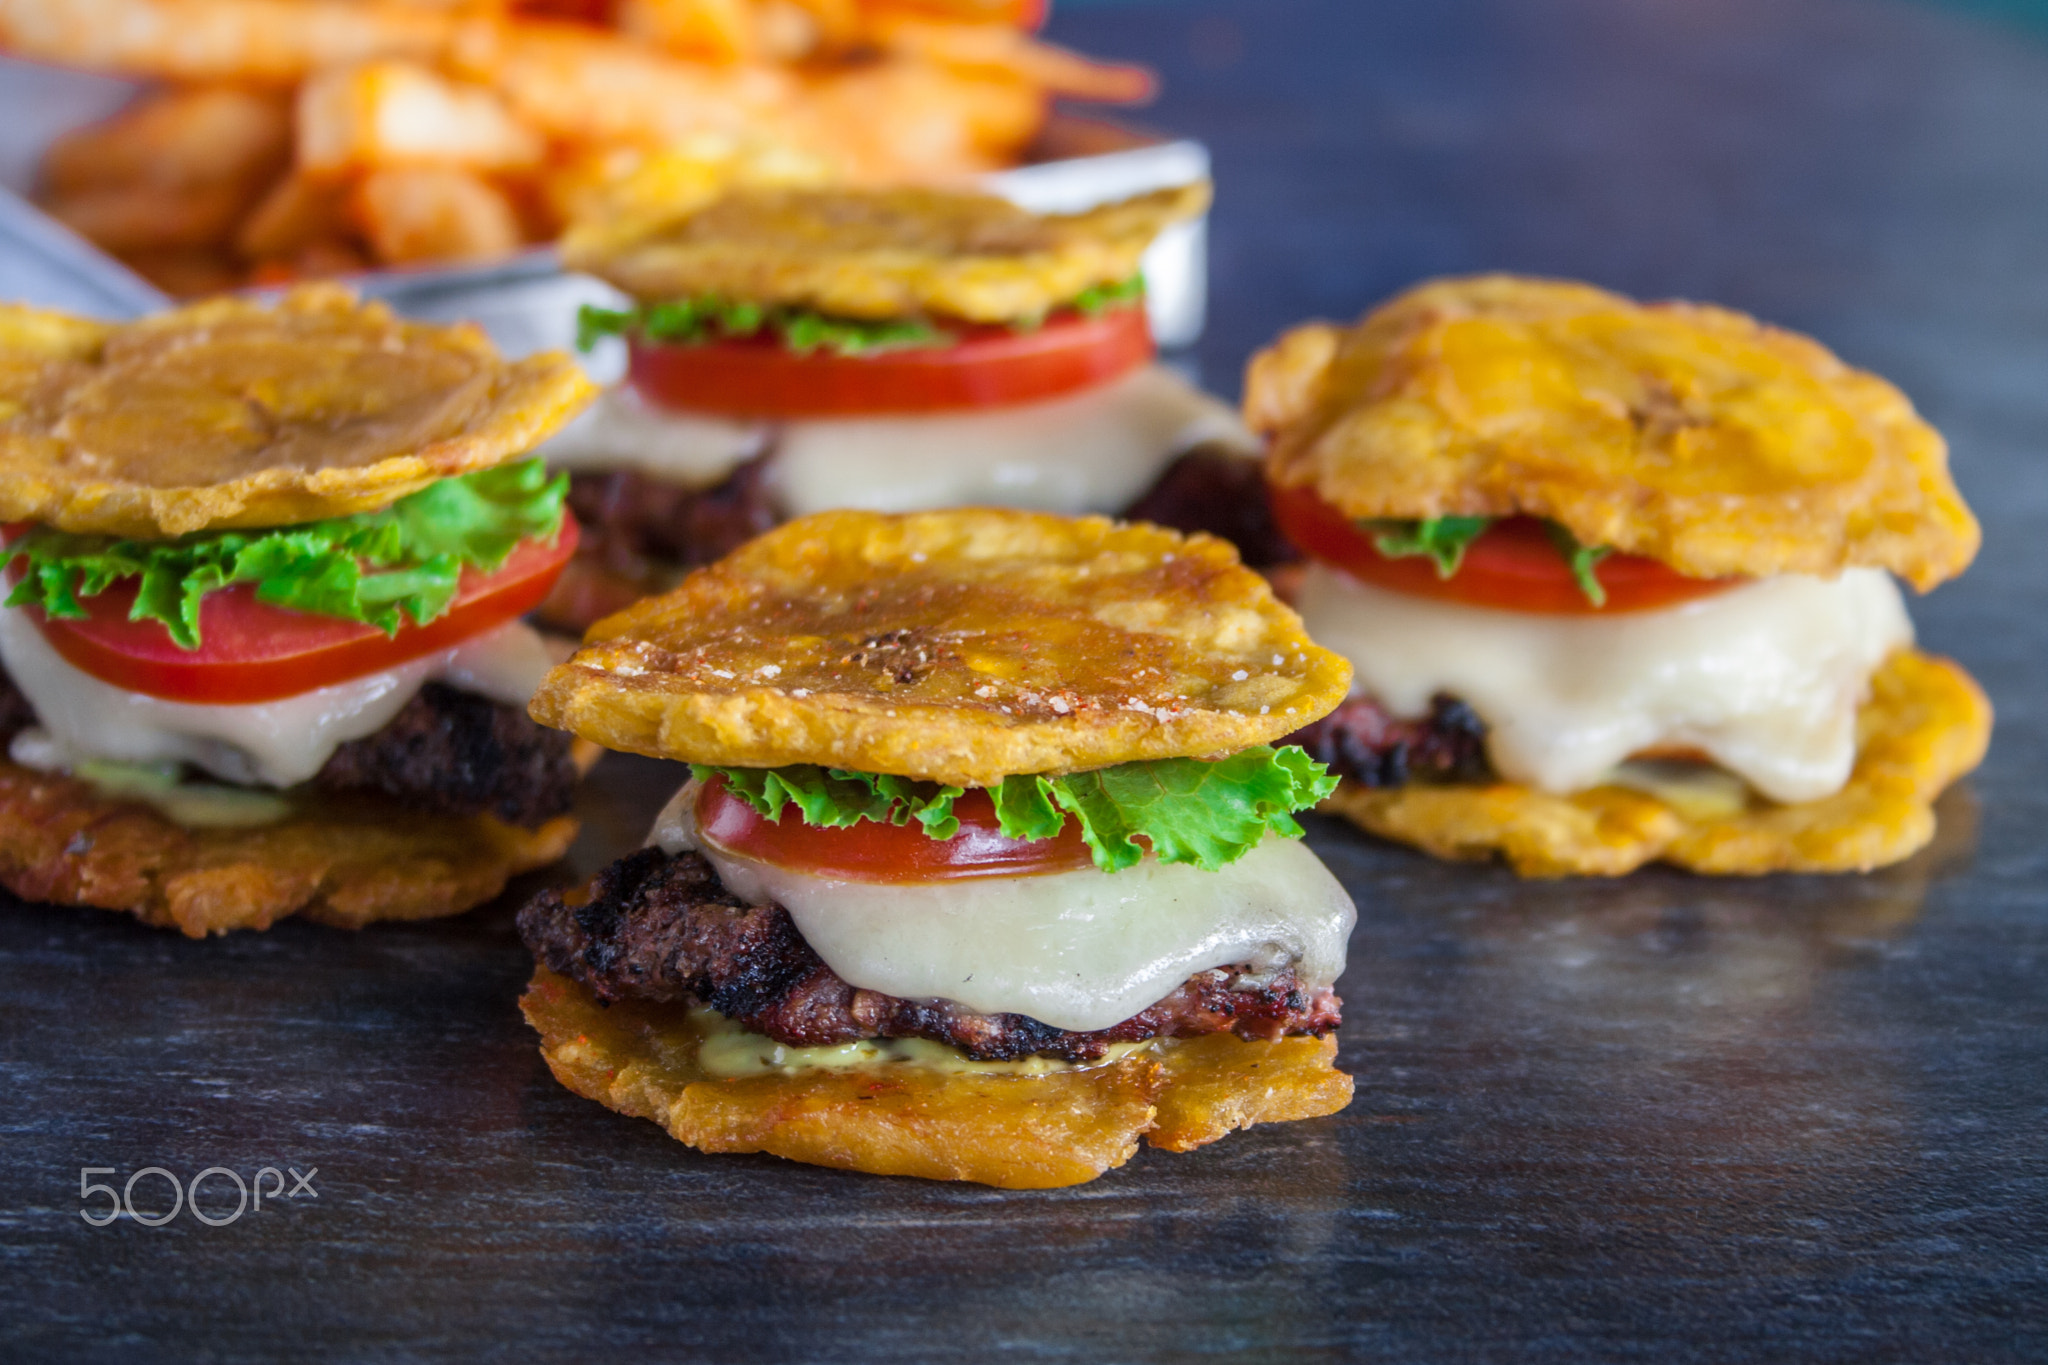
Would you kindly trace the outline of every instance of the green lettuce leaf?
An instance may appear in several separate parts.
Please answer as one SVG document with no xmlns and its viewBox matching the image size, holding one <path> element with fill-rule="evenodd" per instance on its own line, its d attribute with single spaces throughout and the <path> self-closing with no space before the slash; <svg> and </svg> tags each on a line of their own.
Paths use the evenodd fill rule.
<svg viewBox="0 0 2048 1365">
<path fill-rule="evenodd" d="M 1545 522 L 1546 529 L 1553 543 L 1567 562 L 1581 591 L 1595 607 L 1605 607 L 1607 595 L 1595 572 L 1596 566 L 1611 553 L 1611 547 L 1582 546 L 1565 527 L 1554 522 Z"/>
<path fill-rule="evenodd" d="M 1145 284 L 1142 274 L 1135 274 L 1125 280 L 1103 285 L 1092 286 L 1075 297 L 1071 305 L 1077 311 L 1092 317 L 1121 308 L 1133 306 L 1143 301 L 1145 293 Z"/>
<path fill-rule="evenodd" d="M 1482 517 L 1448 516 L 1416 521 L 1375 521 L 1367 523 L 1367 529 L 1374 531 L 1374 547 L 1384 556 L 1391 558 L 1427 556 L 1434 560 L 1439 578 L 1447 579 L 1456 574 L 1468 546 L 1491 525 L 1494 519 Z"/>
<path fill-rule="evenodd" d="M 207 594 L 237 583 L 253 583 L 260 602 L 371 625 L 394 635 L 407 620 L 422 624 L 443 615 L 453 600 L 463 568 L 497 569 L 524 539 L 552 539 L 561 531 L 568 476 L 550 476 L 538 458 L 442 480 L 378 511 L 269 530 L 203 532 L 170 540 L 143 540 L 76 534 L 38 526 L 0 551 L 0 564 L 21 563 L 23 575 L 5 601 L 8 606 L 33 605 L 55 618 L 85 618 L 84 601 L 127 579 L 139 580 L 130 619 L 159 621 L 183 649 L 199 648 L 201 603 Z"/>
<path fill-rule="evenodd" d="M 800 308 L 733 301 L 717 296 L 701 296 L 623 309 L 607 309 L 585 304 L 578 312 L 577 345 L 587 353 L 605 336 L 640 336 L 652 341 L 688 345 L 726 339 L 747 339 L 770 330 L 793 353 L 806 354 L 821 350 L 848 356 L 870 355 L 888 350 L 946 345 L 954 338 L 925 321 L 914 319 L 852 319 Z M 1069 305 L 1089 317 L 1140 303 L 1145 293 L 1141 274 L 1128 279 L 1083 290 Z M 1043 321 L 1042 317 L 1020 321 L 1017 331 L 1035 330 Z"/>
<path fill-rule="evenodd" d="M 617 310 L 584 305 L 578 316 L 578 346 L 588 352 L 602 336 L 637 335 L 653 341 L 689 345 L 724 339 L 747 339 L 771 330 L 787 349 L 801 355 L 820 350 L 853 357 L 904 348 L 945 344 L 951 337 L 925 322 L 912 319 L 849 319 L 796 308 L 770 307 L 707 296 Z"/>
<path fill-rule="evenodd" d="M 1435 561 L 1439 578 L 1450 579 L 1458 570 L 1468 546 L 1496 520 L 1482 517 L 1446 517 L 1422 520 L 1367 520 L 1359 525 L 1372 534 L 1375 548 L 1383 555 L 1392 558 L 1427 555 Z M 1553 544 L 1567 563 L 1581 591 L 1595 607 L 1605 606 L 1607 595 L 1597 576 L 1596 566 L 1613 551 L 1608 547 L 1580 545 L 1565 527 L 1546 520 L 1545 527 Z"/>
<path fill-rule="evenodd" d="M 953 803 L 964 790 L 895 776 L 869 774 L 810 765 L 792 765 L 776 769 L 722 768 L 692 764 L 693 775 L 702 782 L 717 774 L 724 777 L 730 789 L 768 820 L 778 821 L 785 807 L 794 805 L 805 824 L 828 828 L 850 827 L 863 819 L 902 826 L 915 819 L 927 835 L 936 839 L 950 839 L 959 832 L 959 822 L 953 813 Z"/>
<path fill-rule="evenodd" d="M 1259 746 L 1215 762 L 1185 758 L 1137 762 L 1066 776 L 1020 775 L 1007 778 L 990 792 L 1002 833 L 1013 839 L 1036 841 L 1057 837 L 1069 818 L 1076 820 L 1095 864 L 1107 873 L 1135 867 L 1149 849 L 1164 863 L 1190 863 L 1212 872 L 1245 855 L 1269 833 L 1298 839 L 1304 833 L 1292 814 L 1316 804 L 1335 790 L 1338 781 L 1299 747 Z M 791 805 L 805 822 L 820 827 L 847 827 L 866 819 L 902 825 L 915 818 L 928 836 L 944 840 L 959 832 L 953 804 L 961 789 L 806 765 L 774 769 L 692 767 L 699 781 L 718 774 L 763 817 L 776 820 Z"/>
</svg>

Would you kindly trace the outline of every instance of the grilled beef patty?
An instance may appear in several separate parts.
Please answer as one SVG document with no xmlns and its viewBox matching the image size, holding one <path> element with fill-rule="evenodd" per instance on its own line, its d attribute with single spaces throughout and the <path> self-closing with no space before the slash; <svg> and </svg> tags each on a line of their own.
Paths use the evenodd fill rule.
<svg viewBox="0 0 2048 1365">
<path fill-rule="evenodd" d="M 835 1045 L 868 1038 L 925 1038 L 954 1046 L 974 1060 L 1004 1061 L 1039 1055 L 1077 1062 L 1100 1059 L 1112 1043 L 1230 1031 L 1251 1039 L 1322 1033 L 1339 1026 L 1341 1004 L 1331 988 L 1306 989 L 1286 970 L 1254 976 L 1242 967 L 1200 972 L 1163 1001 L 1106 1030 L 1067 1032 L 1019 1014 L 977 1014 L 949 1002 L 906 1000 L 851 986 L 824 964 L 780 906 L 749 906 L 730 894 L 708 862 L 694 852 L 671 856 L 649 847 L 616 861 L 596 877 L 583 904 L 571 906 L 558 892 L 544 892 L 521 910 L 517 923 L 528 948 L 551 970 L 578 980 L 606 1003 L 626 998 L 703 1004 L 780 1043 L 793 1046 Z"/>
<path fill-rule="evenodd" d="M 715 562 L 753 537 L 773 528 L 780 520 L 768 496 L 765 477 L 772 450 L 738 467 L 719 485 L 692 491 L 630 469 L 570 474 L 569 505 L 583 533 L 576 557 L 586 565 L 652 590 L 671 580 L 675 572 Z M 1202 445 L 1180 455 L 1122 516 L 1185 531 L 1207 531 L 1237 544 L 1246 563 L 1262 566 L 1298 557 L 1271 522 L 1260 463 L 1212 445 Z"/>
<path fill-rule="evenodd" d="M 1328 715 L 1280 742 L 1299 745 L 1338 776 L 1375 788 L 1404 786 L 1411 782 L 1485 782 L 1492 776 L 1485 750 L 1486 726 L 1468 705 L 1454 698 L 1440 695 L 1433 699 L 1429 716 L 1413 721 L 1396 720 L 1377 701 L 1363 696 L 1349 699 Z"/>
<path fill-rule="evenodd" d="M 656 569 L 688 569 L 715 562 L 753 537 L 773 528 L 780 521 L 765 490 L 766 455 L 739 465 L 724 481 L 707 489 L 691 490 L 630 469 L 571 473 L 568 504 L 583 534 L 576 554 L 607 571 L 635 581 L 648 580 Z"/>
<path fill-rule="evenodd" d="M 534 828 L 569 811 L 578 775 L 570 756 L 572 735 L 539 725 L 522 710 L 438 683 L 428 683 L 384 728 L 367 737 L 341 744 L 312 781 L 318 789 L 337 792 L 372 792 L 385 795 L 406 808 L 453 816 L 487 814 L 513 825 Z"/>
<path fill-rule="evenodd" d="M 454 816 L 485 814 L 531 829 L 569 811 L 578 775 L 570 758 L 571 735 L 535 724 L 524 711 L 440 684 L 428 683 L 380 732 L 341 745 L 313 780 L 314 787 L 325 791 L 382 794 L 404 808 Z M 0 671 L 0 745 L 36 722 L 32 707 L 4 671 Z"/>
<path fill-rule="evenodd" d="M 1272 521 L 1261 462 L 1212 444 L 1192 447 L 1166 468 L 1152 487 L 1119 515 L 1125 520 L 1149 522 L 1185 532 L 1205 531 L 1235 544 L 1244 563 L 1263 568 L 1296 560 L 1300 554 Z"/>
</svg>

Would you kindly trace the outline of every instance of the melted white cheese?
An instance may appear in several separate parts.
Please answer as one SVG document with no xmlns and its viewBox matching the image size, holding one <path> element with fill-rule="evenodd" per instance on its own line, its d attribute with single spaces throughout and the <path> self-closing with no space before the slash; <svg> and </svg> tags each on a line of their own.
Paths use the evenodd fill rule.
<svg viewBox="0 0 2048 1365">
<path fill-rule="evenodd" d="M 1258 449 L 1234 412 L 1163 366 L 1151 365 L 1106 385 L 1058 399 L 973 412 L 791 423 L 783 432 L 769 470 L 769 486 L 786 516 L 795 517 L 835 508 L 904 512 L 963 506 L 996 506 L 1069 514 L 1120 512 L 1151 486 L 1174 457 L 1210 439 L 1249 453 Z"/>
<path fill-rule="evenodd" d="M 286 787 L 313 777 L 341 743 L 372 734 L 387 724 L 427 681 L 441 679 L 507 704 L 524 706 L 551 664 L 538 635 L 522 622 L 513 622 L 452 648 L 370 675 L 270 702 L 219 705 L 176 702 L 127 691 L 76 668 L 55 652 L 32 619 L 20 608 L 0 608 L 0 661 L 29 702 L 66 767 L 96 759 L 124 763 L 187 763 L 234 784 Z"/>
<path fill-rule="evenodd" d="M 41 727 L 31 727 L 18 732 L 8 746 L 8 757 L 18 764 L 41 771 L 68 771 L 111 799 L 136 801 L 152 806 L 172 822 L 191 828 L 251 828 L 280 822 L 292 812 L 292 800 L 275 792 L 187 778 L 180 763 L 122 763 L 99 759 L 72 760 Z"/>
<path fill-rule="evenodd" d="M 694 818 L 696 783 L 691 783 L 662 812 L 650 841 L 671 853 L 696 847 L 734 894 L 753 903 L 783 905 L 806 941 L 840 977 L 857 986 L 904 999 L 947 999 L 981 1013 L 1016 1012 L 1068 1031 L 1108 1028 L 1160 1001 L 1198 971 L 1241 963 L 1266 971 L 1290 964 L 1307 987 L 1331 986 L 1341 973 L 1356 911 L 1348 895 L 1320 860 L 1301 841 L 1272 837 L 1218 872 L 1148 859 L 1135 868 L 1109 875 L 1091 867 L 1065 873 L 904 884 L 838 880 L 734 855 L 698 838 Z"/>
<path fill-rule="evenodd" d="M 1488 757 L 1504 777 L 1558 793 L 1596 785 L 1629 756 L 1663 746 L 1698 749 L 1775 801 L 1815 800 L 1841 788 L 1854 764 L 1856 714 L 1875 666 L 1914 636 L 1896 585 L 1879 569 L 1851 569 L 1832 580 L 1793 575 L 1765 579 L 1668 608 L 1607 616 L 1522 613 L 1427 600 L 1366 585 L 1326 565 L 1313 565 L 1305 575 L 1297 606 L 1312 637 L 1354 662 L 1354 692 L 1372 696 L 1401 718 L 1420 717 L 1438 692 L 1464 699 L 1488 726 Z"/>
<path fill-rule="evenodd" d="M 657 479 L 688 488 L 706 488 L 720 483 L 740 464 L 762 452 L 772 429 L 769 424 L 686 414 L 646 403 L 629 383 L 611 387 L 565 427 L 535 450 L 552 467 L 571 471 L 633 469 Z"/>
<path fill-rule="evenodd" d="M 981 504 L 1074 514 L 1119 512 L 1150 486 L 1174 457 L 1210 440 L 1251 457 L 1259 448 L 1234 411 L 1163 366 L 1151 365 L 1101 387 L 1043 402 L 964 412 L 801 421 L 774 426 L 694 415 L 648 405 L 627 386 L 612 390 L 538 451 L 552 466 L 578 471 L 629 468 L 688 489 L 712 486 L 773 443 L 767 489 L 785 518 L 845 507 L 895 512 Z"/>
</svg>

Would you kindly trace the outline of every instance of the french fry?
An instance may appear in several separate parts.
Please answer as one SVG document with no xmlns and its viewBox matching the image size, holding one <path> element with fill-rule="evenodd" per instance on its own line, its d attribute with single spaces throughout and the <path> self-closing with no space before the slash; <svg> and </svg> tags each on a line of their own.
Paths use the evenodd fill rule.
<svg viewBox="0 0 2048 1365">
<path fill-rule="evenodd" d="M 369 270 L 373 263 L 358 245 L 340 236 L 315 240 L 304 244 L 290 253 L 256 261 L 250 270 L 250 282 L 258 285 L 279 286 L 305 280 L 327 278 Z"/>
<path fill-rule="evenodd" d="M 800 62 L 828 53 L 844 51 L 857 47 L 861 43 L 862 19 L 857 0 L 756 0 L 755 28 L 761 56 L 777 61 Z"/>
<path fill-rule="evenodd" d="M 1044 0 L 0 0 L 0 49 L 28 58 L 176 83 L 105 122 L 62 139 L 45 156 L 41 197 L 53 214 L 180 290 L 218 287 L 236 258 L 265 280 L 293 279 L 385 263 L 481 259 L 554 234 L 643 168 L 691 164 L 815 180 L 944 181 L 1014 164 L 1042 128 L 1052 95 L 1127 102 L 1150 93 L 1150 77 L 1137 68 L 1096 63 L 1028 36 L 1044 17 Z"/>
<path fill-rule="evenodd" d="M 964 23 L 886 16 L 871 23 L 870 32 L 875 42 L 891 51 L 914 55 L 958 71 L 1005 76 L 1041 87 L 1045 92 L 1080 99 L 1116 103 L 1140 102 L 1154 94 L 1154 79 L 1141 67 L 1098 62 L 1035 39 L 1016 29 L 1000 23 Z"/>
<path fill-rule="evenodd" d="M 403 167 L 373 171 L 357 184 L 351 200 L 352 217 L 378 260 L 391 265 L 431 261 L 476 261 L 509 255 L 522 244 L 518 215 L 506 195 L 475 173 L 451 167 Z"/>
<path fill-rule="evenodd" d="M 42 206 L 56 219 L 104 249 L 117 254 L 185 248 L 225 246 L 247 205 L 249 194 L 243 186 L 230 183 L 167 188 L 147 184 L 84 190 L 75 194 L 46 198 Z"/>
<path fill-rule="evenodd" d="M 963 178 L 1012 164 L 1044 120 L 1045 97 L 1037 88 L 1012 79 L 972 75 L 914 61 L 893 60 L 854 67 L 812 79 L 806 108 L 815 122 L 811 138 L 837 159 L 856 181 L 940 181 Z"/>
<path fill-rule="evenodd" d="M 49 147 L 41 167 L 44 191 L 62 197 L 119 187 L 147 186 L 166 190 L 225 184 L 248 186 L 271 179 L 285 168 L 291 153 L 291 126 L 289 108 L 279 98 L 230 87 L 207 87 L 144 96 L 107 119 L 60 137 Z"/>
<path fill-rule="evenodd" d="M 296 171 L 277 182 L 242 222 L 233 244 L 243 257 L 255 260 L 291 257 L 322 240 L 343 237 L 348 230 L 346 205 L 350 188 L 347 184 L 313 178 Z"/>
<path fill-rule="evenodd" d="M 566 145 L 537 172 L 533 188 L 544 210 L 557 224 L 564 224 L 598 211 L 615 200 L 617 188 L 643 169 L 655 154 L 649 147 L 618 143 L 584 143 Z"/>
<path fill-rule="evenodd" d="M 199 248 L 143 251 L 124 254 L 121 259 L 128 267 L 175 298 L 223 292 L 240 284 L 241 266 L 230 254 L 218 249 Z"/>
<path fill-rule="evenodd" d="M 679 56 L 719 63 L 739 62 L 759 56 L 761 46 L 757 10 L 750 0 L 621 0 L 616 21 L 621 34 Z"/>
<path fill-rule="evenodd" d="M 519 117 L 549 138 L 583 141 L 670 142 L 708 131 L 743 133 L 754 126 L 771 126 L 786 116 L 798 86 L 782 68 L 752 63 L 715 67 L 684 62 L 606 34 L 570 24 L 465 25 L 448 57 L 456 73 L 496 86 Z"/>
<path fill-rule="evenodd" d="M 1037 29 L 1043 23 L 1048 7 L 1048 0 L 856 0 L 860 8 L 871 16 L 909 15 L 976 23 L 1000 23 L 1027 30 Z"/>
<path fill-rule="evenodd" d="M 397 4 L 346 5 L 275 0 L 0 0 L 0 47 L 27 58 L 112 73 L 196 82 L 215 81 L 278 85 L 296 82 L 318 67 L 390 56 L 431 60 L 446 48 L 463 16 L 454 11 Z"/>
<path fill-rule="evenodd" d="M 433 71 L 410 62 L 388 60 L 323 72 L 301 86 L 297 103 L 297 169 L 312 179 L 333 179 L 379 167 L 414 165 L 453 165 L 488 171 L 528 168 L 539 164 L 544 150 L 541 138 L 514 118 L 498 95 L 486 87 L 449 81 Z"/>
</svg>

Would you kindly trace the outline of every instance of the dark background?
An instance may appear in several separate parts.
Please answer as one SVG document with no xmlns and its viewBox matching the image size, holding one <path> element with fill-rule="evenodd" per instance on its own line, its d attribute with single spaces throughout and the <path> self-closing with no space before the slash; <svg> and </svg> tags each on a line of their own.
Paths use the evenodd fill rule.
<svg viewBox="0 0 2048 1365">
<path fill-rule="evenodd" d="M 1422 275 L 1490 268 L 1579 276 L 1638 294 L 1706 297 L 1807 331 L 1900 383 L 1952 438 L 1959 479 L 1988 526 L 1977 568 L 1917 607 L 1925 642 L 1979 672 L 2001 712 L 1988 766 L 1944 801 L 1937 848 L 1876 876 L 1712 881 L 1653 871 L 1618 882 L 1521 883 L 1497 869 L 1446 867 L 1323 823 L 1311 835 L 1359 899 L 1343 1041 L 1360 1095 L 1337 1119 L 1258 1130 L 1188 1157 L 1149 1151 L 1092 1186 L 1038 1195 L 860 1177 L 757 1158 L 704 1158 L 555 1086 L 513 1008 L 527 969 L 504 907 L 448 923 L 346 934 L 293 925 L 198 945 L 103 914 L 22 906 L 0 915 L 0 1354 L 20 1359 L 491 1356 L 546 1359 L 865 1360 L 2022 1361 L 2048 1356 L 2043 959 L 2048 948 L 2042 539 L 2048 423 L 2048 51 L 2021 30 L 1873 0 L 1191 0 L 1072 8 L 1052 31 L 1082 50 L 1154 62 L 1167 86 L 1149 121 L 1205 139 L 1217 155 L 1213 325 L 1198 358 L 1226 392 L 1252 349 L 1306 315 L 1348 316 Z M 81 1168 L 317 1167 L 318 1198 L 273 1202 L 231 1226 L 85 1227 L 76 1184 Z M 670 775 L 617 759 L 591 795 L 584 864 L 636 839 Z"/>
</svg>

